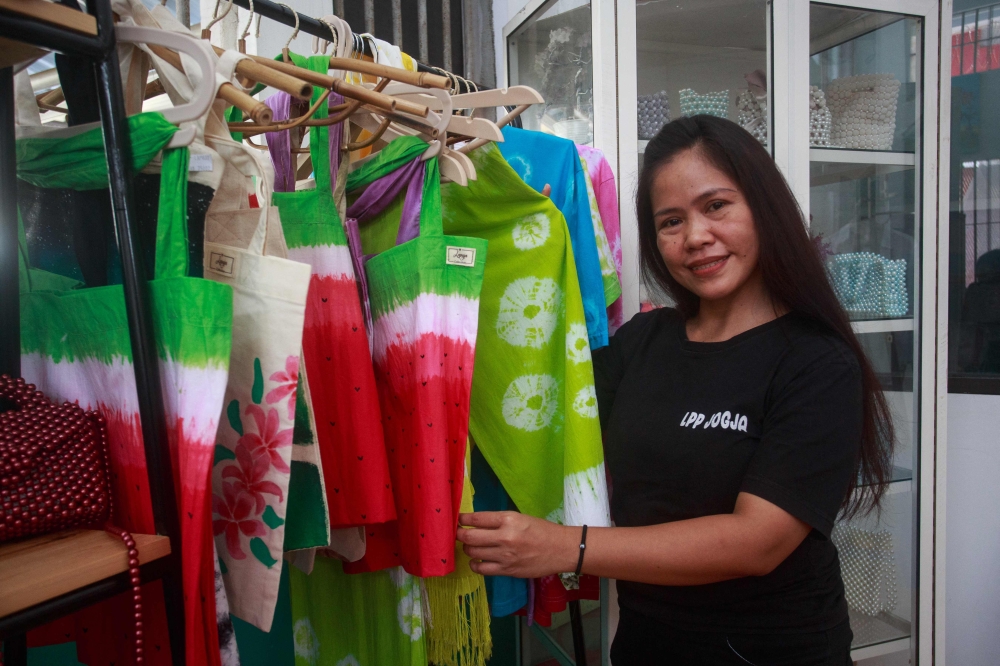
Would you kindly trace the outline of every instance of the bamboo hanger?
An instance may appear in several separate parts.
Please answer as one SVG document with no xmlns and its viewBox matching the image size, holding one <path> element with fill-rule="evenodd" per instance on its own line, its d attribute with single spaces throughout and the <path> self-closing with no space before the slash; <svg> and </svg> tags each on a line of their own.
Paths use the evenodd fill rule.
<svg viewBox="0 0 1000 666">
<path fill-rule="evenodd" d="M 426 117 L 428 110 L 427 106 L 385 95 L 365 87 L 348 83 L 336 77 L 298 67 L 293 64 L 270 59 L 260 56 L 250 56 L 254 62 L 301 79 L 313 85 L 330 89 L 342 96 L 360 100 L 365 103 L 382 108 L 390 112 L 401 112 L 416 116 Z"/>
<path fill-rule="evenodd" d="M 246 54 L 246 39 L 249 34 L 251 25 L 255 14 L 253 0 L 249 0 L 249 16 L 246 24 L 238 40 L 238 49 L 241 53 Z M 255 32 L 255 38 L 259 38 L 260 15 L 257 15 L 257 29 Z"/>
<path fill-rule="evenodd" d="M 350 58 L 330 57 L 330 69 L 350 71 L 362 74 L 366 74 L 386 78 L 424 88 L 435 88 L 445 90 L 450 90 L 451 84 L 448 78 L 427 72 L 416 72 L 383 64 Z"/>
<path fill-rule="evenodd" d="M 295 9 L 288 5 L 282 2 L 276 3 L 288 9 L 294 14 L 295 23 L 293 31 L 282 50 L 282 58 L 284 62 L 291 63 L 291 59 L 289 53 L 289 47 L 292 41 L 298 36 L 300 24 L 299 16 Z"/>
<path fill-rule="evenodd" d="M 211 40 L 211 28 L 217 23 L 224 19 L 228 15 L 232 8 L 233 4 L 233 0 L 228 0 L 226 7 L 221 15 L 218 14 L 221 0 L 217 0 L 213 12 L 213 16 L 208 25 L 202 28 L 201 33 L 201 39 Z"/>
</svg>

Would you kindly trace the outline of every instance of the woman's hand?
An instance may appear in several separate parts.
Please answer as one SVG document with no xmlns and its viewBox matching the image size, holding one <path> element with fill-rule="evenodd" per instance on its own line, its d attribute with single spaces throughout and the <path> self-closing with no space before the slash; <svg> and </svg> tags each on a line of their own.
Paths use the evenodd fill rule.
<svg viewBox="0 0 1000 666">
<path fill-rule="evenodd" d="M 503 575 L 521 578 L 535 578 L 558 573 L 575 571 L 579 555 L 579 544 L 581 528 L 564 526 L 516 512 L 481 512 L 459 514 L 459 525 L 475 529 L 459 529 L 457 539 L 462 542 L 465 553 L 472 559 L 470 567 L 474 572 L 484 575 Z"/>
</svg>

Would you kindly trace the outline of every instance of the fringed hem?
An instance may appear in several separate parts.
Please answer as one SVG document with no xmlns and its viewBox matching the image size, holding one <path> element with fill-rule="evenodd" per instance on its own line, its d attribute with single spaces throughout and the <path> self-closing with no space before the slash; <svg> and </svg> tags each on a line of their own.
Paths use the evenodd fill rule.
<svg viewBox="0 0 1000 666">
<path fill-rule="evenodd" d="M 483 576 L 476 576 L 430 578 L 425 580 L 432 621 L 427 626 L 427 645 L 428 661 L 438 666 L 485 666 L 492 655 L 492 642 L 489 609 Z"/>
</svg>

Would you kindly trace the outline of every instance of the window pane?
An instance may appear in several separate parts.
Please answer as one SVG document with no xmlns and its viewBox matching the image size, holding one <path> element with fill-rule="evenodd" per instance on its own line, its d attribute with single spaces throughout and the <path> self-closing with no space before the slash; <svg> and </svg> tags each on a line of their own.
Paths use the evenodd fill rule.
<svg viewBox="0 0 1000 666">
<path fill-rule="evenodd" d="M 593 140 L 593 70 L 591 6 L 589 0 L 554 0 L 544 5 L 508 38 L 508 70 L 510 85 L 527 85 L 536 89 L 545 100 L 545 104 L 532 106 L 521 115 L 523 126 L 570 139 L 580 144 L 591 144 Z"/>
<path fill-rule="evenodd" d="M 952 77 L 950 183 L 949 370 L 949 390 L 956 392 L 991 393 L 1000 394 L 1000 109 L 995 108 L 1000 84 L 1000 2 L 976 10 L 954 15 L 953 28 L 962 24 L 963 42 L 972 34 L 979 39 L 973 68 L 965 60 L 967 44 L 963 44 L 962 62 L 958 70 L 961 75 Z M 988 51 L 981 40 L 988 40 Z"/>
</svg>

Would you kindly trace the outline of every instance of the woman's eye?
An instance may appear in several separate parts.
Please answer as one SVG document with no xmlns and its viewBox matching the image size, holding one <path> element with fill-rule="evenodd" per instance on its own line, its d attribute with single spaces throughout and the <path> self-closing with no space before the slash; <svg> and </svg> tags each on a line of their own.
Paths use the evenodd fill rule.
<svg viewBox="0 0 1000 666">
<path fill-rule="evenodd" d="M 713 201 L 709 206 L 709 211 L 717 211 L 721 209 L 721 208 L 725 206 L 725 202 L 721 201 Z"/>
<path fill-rule="evenodd" d="M 660 227 L 662 229 L 668 229 L 676 226 L 682 223 L 679 218 L 669 218 L 662 221 Z"/>
</svg>

